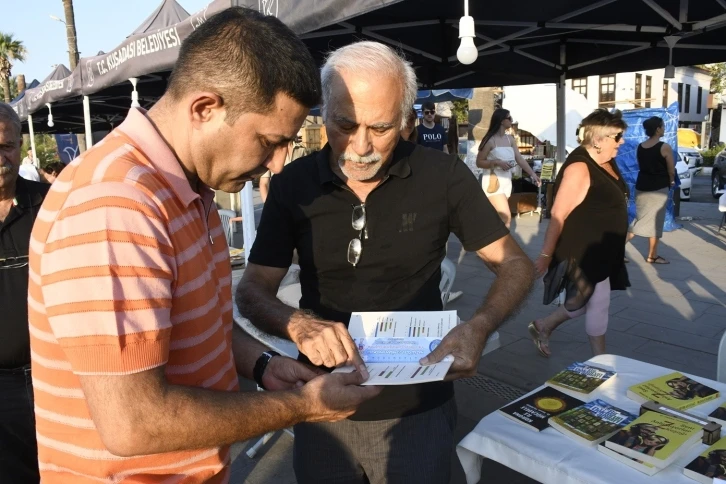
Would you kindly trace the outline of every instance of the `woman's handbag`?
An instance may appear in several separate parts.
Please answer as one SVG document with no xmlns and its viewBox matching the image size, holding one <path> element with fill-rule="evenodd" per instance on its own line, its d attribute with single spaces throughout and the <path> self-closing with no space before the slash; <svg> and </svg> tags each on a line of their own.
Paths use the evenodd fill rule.
<svg viewBox="0 0 726 484">
<path fill-rule="evenodd" d="M 489 183 L 487 189 L 487 193 L 494 193 L 498 191 L 500 187 L 500 184 L 497 176 L 495 173 L 493 167 L 491 170 L 490 168 Z"/>
</svg>

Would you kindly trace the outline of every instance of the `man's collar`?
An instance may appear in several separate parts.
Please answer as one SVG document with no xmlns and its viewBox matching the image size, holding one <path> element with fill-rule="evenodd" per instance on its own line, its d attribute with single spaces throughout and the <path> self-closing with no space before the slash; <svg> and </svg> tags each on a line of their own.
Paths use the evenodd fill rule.
<svg viewBox="0 0 726 484">
<path fill-rule="evenodd" d="M 140 108 L 131 108 L 124 122 L 117 128 L 133 141 L 136 146 L 142 151 L 153 166 L 167 181 L 177 196 L 186 207 L 201 195 L 206 199 L 205 192 L 211 192 L 211 189 L 200 183 L 199 193 L 193 190 L 183 170 L 179 161 L 155 126 L 147 117 L 147 111 Z"/>
<path fill-rule="evenodd" d="M 39 182 L 31 182 L 26 180 L 19 175 L 16 182 L 16 188 L 15 199 L 19 207 L 26 208 L 35 207 L 41 205 L 44 198 L 40 190 L 36 189 L 32 184 L 39 184 Z"/>
<path fill-rule="evenodd" d="M 384 166 L 388 175 L 400 178 L 404 178 L 410 175 L 411 170 L 408 158 L 417 146 L 412 143 L 399 139 L 392 156 L 392 160 Z M 330 145 L 326 144 L 316 155 L 316 160 L 318 168 L 320 184 L 330 183 L 340 179 L 332 170 L 329 162 L 331 150 Z"/>
</svg>

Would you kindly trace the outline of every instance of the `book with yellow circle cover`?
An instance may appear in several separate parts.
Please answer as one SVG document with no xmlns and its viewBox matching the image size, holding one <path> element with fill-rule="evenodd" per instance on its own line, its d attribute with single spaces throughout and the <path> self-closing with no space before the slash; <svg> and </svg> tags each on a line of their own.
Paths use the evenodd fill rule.
<svg viewBox="0 0 726 484">
<path fill-rule="evenodd" d="M 545 387 L 528 396 L 522 398 L 498 410 L 499 413 L 512 420 L 536 431 L 540 431 L 549 427 L 548 420 L 551 417 L 583 404 L 583 402 L 560 391 L 554 388 L 549 387 Z"/>
</svg>

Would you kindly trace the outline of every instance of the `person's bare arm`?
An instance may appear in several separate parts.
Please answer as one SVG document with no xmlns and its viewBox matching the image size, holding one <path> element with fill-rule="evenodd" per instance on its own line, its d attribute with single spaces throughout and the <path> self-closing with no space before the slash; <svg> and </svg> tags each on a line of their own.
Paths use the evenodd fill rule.
<svg viewBox="0 0 726 484">
<path fill-rule="evenodd" d="M 675 164 L 673 151 L 670 145 L 665 142 L 661 147 L 661 155 L 665 158 L 670 182 L 671 186 L 675 184 L 675 177 L 677 176 L 675 168 Z"/>
<path fill-rule="evenodd" d="M 516 140 L 512 137 L 510 137 L 510 141 L 515 157 L 516 162 L 517 162 L 524 172 L 528 174 L 535 185 L 539 186 L 541 185 L 541 181 L 527 161 L 523 158 L 516 143 Z"/>
<path fill-rule="evenodd" d="M 447 380 L 471 376 L 475 374 L 482 351 L 489 336 L 520 307 L 532 288 L 534 273 L 532 263 L 516 242 L 509 234 L 478 250 L 477 254 L 491 271 L 496 274 L 496 278 L 485 298 L 484 302 L 467 323 L 459 325 L 449 332 L 436 349 L 420 363 L 427 364 L 438 362 L 450 353 L 455 359 L 446 377 Z"/>
<path fill-rule="evenodd" d="M 587 166 L 581 161 L 570 165 L 566 168 L 552 209 L 550 222 L 546 233 L 542 250 L 535 262 L 535 269 L 537 276 L 543 275 L 549 265 L 566 219 L 569 215 L 585 198 L 590 186 L 590 178 Z"/>
<path fill-rule="evenodd" d="M 263 175 L 259 180 L 259 190 L 261 199 L 264 204 L 269 194 L 269 188 L 271 177 Z"/>
<path fill-rule="evenodd" d="M 378 394 L 381 388 L 357 386 L 365 380 L 359 372 L 330 374 L 315 377 L 303 386 L 292 390 L 268 392 L 227 392 L 170 384 L 165 377 L 165 370 L 163 366 L 135 374 L 114 376 L 78 375 L 94 423 L 106 448 L 113 454 L 124 457 L 207 448 L 230 444 L 305 421 L 336 421 L 351 415 L 362 402 Z M 286 358 L 273 356 L 265 373 L 278 371 L 287 375 Z"/>
<path fill-rule="evenodd" d="M 499 168 L 505 170 L 511 169 L 509 165 L 506 161 L 496 159 L 492 160 L 488 160 L 487 158 L 489 154 L 494 147 L 493 143 L 490 139 L 478 153 L 476 160 L 476 166 L 483 169 L 492 169 Z"/>
<path fill-rule="evenodd" d="M 288 270 L 249 263 L 239 284 L 235 298 L 241 314 L 247 318 L 260 329 L 271 334 L 289 339 L 295 343 L 301 353 L 305 354 L 313 364 L 331 368 L 346 365 L 354 365 L 367 377 L 365 366 L 344 324 L 337 322 L 323 320 L 315 315 L 286 305 L 276 297 L 279 286 Z"/>
</svg>

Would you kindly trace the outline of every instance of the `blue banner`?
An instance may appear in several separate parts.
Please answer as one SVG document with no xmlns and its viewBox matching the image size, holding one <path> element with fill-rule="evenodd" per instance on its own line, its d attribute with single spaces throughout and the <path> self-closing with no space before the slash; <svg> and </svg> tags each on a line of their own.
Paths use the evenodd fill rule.
<svg viewBox="0 0 726 484">
<path fill-rule="evenodd" d="M 616 161 L 625 181 L 629 185 L 630 197 L 628 210 L 630 223 L 636 216 L 635 195 L 635 185 L 639 169 L 637 158 L 637 146 L 649 138 L 643 130 L 642 122 L 653 116 L 661 117 L 664 121 L 665 132 L 662 140 L 670 145 L 676 154 L 678 148 L 677 136 L 679 113 L 678 103 L 676 101 L 667 108 L 648 108 L 623 111 L 623 120 L 629 125 L 624 136 L 625 141 L 618 151 Z M 666 216 L 664 224 L 664 231 L 671 231 L 683 227 L 675 222 L 674 215 L 673 188 L 670 189 L 666 209 Z M 680 185 L 678 177 L 675 181 Z"/>
<path fill-rule="evenodd" d="M 77 141 L 77 136 L 74 134 L 56 134 L 55 138 L 57 145 L 57 149 L 61 162 L 66 165 L 80 155 L 79 149 Z"/>
</svg>

